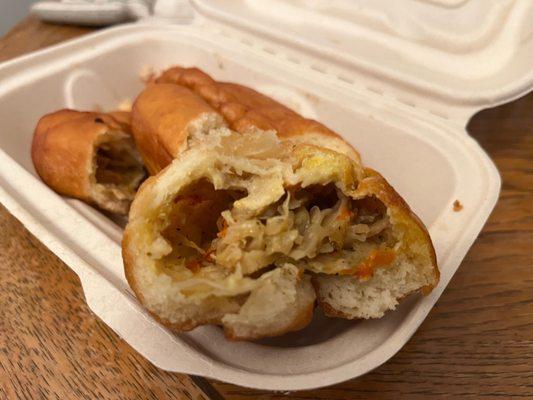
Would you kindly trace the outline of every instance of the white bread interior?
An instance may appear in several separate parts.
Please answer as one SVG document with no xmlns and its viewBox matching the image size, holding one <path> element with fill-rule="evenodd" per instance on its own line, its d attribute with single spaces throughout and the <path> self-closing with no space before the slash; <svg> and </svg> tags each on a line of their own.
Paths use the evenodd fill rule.
<svg viewBox="0 0 533 400">
<path fill-rule="evenodd" d="M 419 289 L 434 284 L 435 279 L 430 273 L 422 274 L 414 263 L 403 259 L 388 268 L 377 268 L 371 280 L 358 280 L 348 276 L 328 275 L 324 274 L 315 278 L 315 286 L 317 290 L 317 296 L 320 300 L 321 304 L 325 305 L 324 310 L 326 315 L 352 319 L 366 319 L 383 317 L 386 311 L 395 309 L 401 299 Z"/>
</svg>

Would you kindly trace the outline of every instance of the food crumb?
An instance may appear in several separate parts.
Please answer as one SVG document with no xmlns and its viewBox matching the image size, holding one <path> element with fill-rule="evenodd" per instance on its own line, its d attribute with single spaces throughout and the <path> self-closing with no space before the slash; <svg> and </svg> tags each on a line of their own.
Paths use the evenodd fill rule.
<svg viewBox="0 0 533 400">
<path fill-rule="evenodd" d="M 462 204 L 459 200 L 455 200 L 453 204 L 453 211 L 458 212 L 462 210 L 463 209 L 463 205 Z"/>
<path fill-rule="evenodd" d="M 217 63 L 219 69 L 222 70 L 225 68 L 224 64 L 221 58 L 218 54 L 215 54 L 216 59 Z"/>
<path fill-rule="evenodd" d="M 156 77 L 157 73 L 153 67 L 149 66 L 143 66 L 140 72 L 140 78 L 142 82 L 146 84 L 154 81 Z"/>
<path fill-rule="evenodd" d="M 129 99 L 124 99 L 118 104 L 117 109 L 120 111 L 131 112 L 132 108 L 132 101 Z"/>
<path fill-rule="evenodd" d="M 307 100 L 315 105 L 317 105 L 320 101 L 320 100 L 316 95 L 306 92 L 305 91 L 304 96 Z"/>
</svg>

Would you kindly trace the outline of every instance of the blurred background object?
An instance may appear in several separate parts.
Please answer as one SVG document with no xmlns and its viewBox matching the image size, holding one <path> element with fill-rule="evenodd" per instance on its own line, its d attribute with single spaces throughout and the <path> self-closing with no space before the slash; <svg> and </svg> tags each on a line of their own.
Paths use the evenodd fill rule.
<svg viewBox="0 0 533 400">
<path fill-rule="evenodd" d="M 150 15 L 154 0 L 30 0 L 0 0 L 0 36 L 5 34 L 19 21 L 30 13 L 44 21 L 54 23 L 90 26 L 103 26 L 140 19 Z M 180 4 L 180 0 L 170 0 L 171 4 L 175 3 Z"/>
<path fill-rule="evenodd" d="M 153 0 L 41 0 L 32 5 L 31 10 L 31 14 L 46 22 L 64 24 L 100 27 L 131 21 L 147 17 L 151 14 Z"/>
<path fill-rule="evenodd" d="M 31 5 L 38 0 L 0 0 L 0 35 L 3 35 L 17 23 L 27 15 Z"/>
</svg>

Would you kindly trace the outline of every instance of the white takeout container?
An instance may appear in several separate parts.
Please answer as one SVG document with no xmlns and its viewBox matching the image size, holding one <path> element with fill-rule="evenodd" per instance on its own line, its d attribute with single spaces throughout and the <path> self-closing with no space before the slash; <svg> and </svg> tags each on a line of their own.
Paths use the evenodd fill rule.
<svg viewBox="0 0 533 400">
<path fill-rule="evenodd" d="M 514 99 L 530 90 L 533 84 L 533 1 L 470 0 L 308 1 L 196 0 L 192 3 L 178 2 L 172 19 L 156 18 L 105 30 L 7 62 L 0 66 L 0 200 L 25 226 L 79 275 L 89 307 L 118 334 L 152 363 L 165 370 L 198 375 L 254 388 L 288 390 L 316 388 L 360 376 L 388 360 L 407 342 L 440 296 L 487 219 L 497 200 L 501 180 L 492 161 L 464 129 L 470 117 L 478 110 Z M 257 343 L 227 341 L 218 327 L 202 327 L 185 334 L 175 334 L 154 321 L 133 296 L 124 277 L 121 256 L 121 223 L 80 202 L 58 196 L 38 179 L 31 162 L 30 147 L 34 126 L 41 115 L 63 107 L 112 109 L 124 99 L 133 99 L 143 86 L 138 76 L 148 67 L 159 69 L 175 64 L 200 67 L 218 79 L 247 84 L 280 100 L 308 116 L 324 122 L 359 149 L 366 164 L 382 172 L 426 224 L 436 247 L 441 273 L 440 284 L 427 296 L 411 296 L 380 320 L 353 322 L 317 316 L 306 330 Z M 457 198 L 465 208 L 454 213 L 452 204 Z"/>
</svg>

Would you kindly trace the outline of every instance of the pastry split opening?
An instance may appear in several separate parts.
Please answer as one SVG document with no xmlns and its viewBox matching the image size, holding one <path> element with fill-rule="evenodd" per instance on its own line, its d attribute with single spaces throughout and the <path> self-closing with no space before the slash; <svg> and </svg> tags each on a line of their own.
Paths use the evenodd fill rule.
<svg viewBox="0 0 533 400">
<path fill-rule="evenodd" d="M 216 190 L 211 182 L 206 179 L 201 179 L 182 190 L 172 201 L 173 203 L 167 216 L 167 225 L 161 232 L 162 237 L 172 246 L 172 251 L 161 260 L 165 265 L 181 264 L 194 273 L 206 263 L 213 263 L 213 243 L 221 229 L 221 213 L 231 208 L 233 202 L 243 197 L 245 193 L 235 190 Z"/>
<path fill-rule="evenodd" d="M 127 213 L 130 204 L 134 197 L 136 192 L 146 175 L 144 167 L 131 136 L 118 132 L 108 134 L 105 140 L 96 145 L 93 163 L 93 195 L 98 205 L 106 210 L 123 214 Z"/>
<path fill-rule="evenodd" d="M 145 174 L 143 166 L 131 137 L 125 137 L 120 139 L 105 142 L 100 144 L 96 149 L 96 170 L 95 172 L 96 182 L 105 185 L 113 185 L 135 190 L 137 188 Z"/>
</svg>

